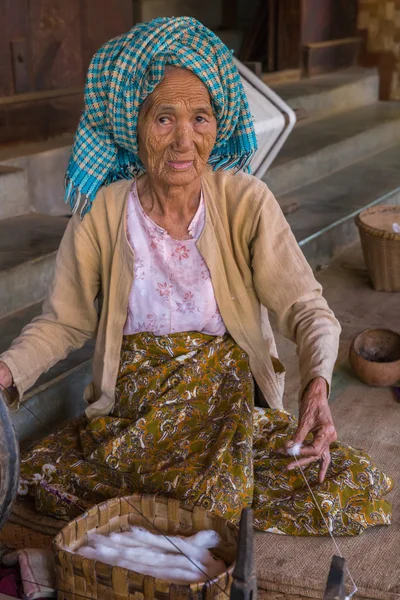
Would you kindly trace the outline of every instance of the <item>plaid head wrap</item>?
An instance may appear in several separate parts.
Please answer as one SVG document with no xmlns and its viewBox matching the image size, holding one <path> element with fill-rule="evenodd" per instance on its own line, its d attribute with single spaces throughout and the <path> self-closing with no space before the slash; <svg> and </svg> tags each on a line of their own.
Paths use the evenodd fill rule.
<svg viewBox="0 0 400 600">
<path fill-rule="evenodd" d="M 140 106 L 163 78 L 166 64 L 191 70 L 208 88 L 217 122 L 217 138 L 208 162 L 215 169 L 247 169 L 251 159 L 257 148 L 257 143 L 252 118 L 242 83 L 231 53 L 218 37 L 194 18 L 179 17 L 175 18 L 158 18 L 150 22 L 137 24 L 129 32 L 106 42 L 94 56 L 89 68 L 85 90 L 85 108 L 81 117 L 66 175 L 66 189 L 65 198 L 74 212 L 80 208 L 81 217 L 88 212 L 99 187 L 122 178 L 131 178 L 145 170 L 138 156 L 137 125 Z"/>
</svg>

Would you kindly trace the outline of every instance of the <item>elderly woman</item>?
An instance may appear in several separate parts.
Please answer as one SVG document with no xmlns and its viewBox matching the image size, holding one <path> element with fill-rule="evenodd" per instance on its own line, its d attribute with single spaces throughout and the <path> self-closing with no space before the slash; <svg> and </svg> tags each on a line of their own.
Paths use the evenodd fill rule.
<svg viewBox="0 0 400 600">
<path fill-rule="evenodd" d="M 327 529 L 297 467 L 300 463 L 335 535 L 356 535 L 371 526 L 390 523 L 390 505 L 383 498 L 391 489 L 392 481 L 375 467 L 366 453 L 338 444 L 327 397 L 338 345 L 339 327 L 274 198 L 266 185 L 245 172 L 257 145 L 247 100 L 230 52 L 215 35 L 193 19 L 184 17 L 141 23 L 126 34 L 108 42 L 96 53 L 89 70 L 83 112 L 66 178 L 67 194 L 74 212 L 59 249 L 54 278 L 42 315 L 28 325 L 1 358 L 0 381 L 4 387 L 15 386 L 18 397 L 46 370 L 94 335 L 93 383 L 84 395 L 89 403 L 85 416 L 38 444 L 22 457 L 20 493 L 34 495 L 38 511 L 67 519 L 105 499 L 134 492 L 155 493 L 202 506 L 235 521 L 244 506 L 252 505 L 258 529 L 296 535 L 328 535 Z M 271 327 L 260 318 L 262 305 L 275 314 L 281 331 L 297 344 L 301 373 L 300 423 L 282 408 L 283 368 L 277 357 Z M 287 455 L 292 444 L 302 444 L 298 463 Z M 264 408 L 253 408 L 255 395 Z"/>
</svg>

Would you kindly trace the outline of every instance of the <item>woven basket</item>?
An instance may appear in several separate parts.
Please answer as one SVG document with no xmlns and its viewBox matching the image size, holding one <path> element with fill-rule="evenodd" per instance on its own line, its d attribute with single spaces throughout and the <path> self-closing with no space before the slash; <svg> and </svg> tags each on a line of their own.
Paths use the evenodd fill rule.
<svg viewBox="0 0 400 600">
<path fill-rule="evenodd" d="M 27 498 L 17 498 L 13 506 L 12 511 L 8 520 L 0 531 L 0 542 L 13 549 L 32 548 L 42 548 L 51 549 L 55 535 L 65 526 L 66 522 L 55 518 L 41 515 L 35 509 L 34 503 L 31 499 Z"/>
<path fill-rule="evenodd" d="M 58 600 L 82 600 L 82 595 L 92 599 L 123 600 L 148 600 L 152 599 L 167 600 L 197 600 L 204 599 L 225 600 L 230 590 L 236 550 L 237 527 L 221 517 L 214 515 L 199 507 L 194 508 L 171 499 L 165 499 L 154 496 L 135 495 L 109 500 L 94 507 L 72 521 L 57 534 L 54 541 L 58 595 Z M 210 582 L 184 585 L 178 585 L 139 574 L 126 569 L 91 560 L 72 553 L 68 549 L 75 550 L 87 542 L 87 534 L 95 531 L 102 534 L 128 530 L 131 525 L 142 526 L 151 531 L 150 522 L 154 526 L 154 530 L 173 535 L 190 535 L 204 529 L 213 529 L 219 533 L 223 541 L 221 547 L 213 550 L 214 554 L 225 561 L 228 566 L 226 571 Z"/>
<path fill-rule="evenodd" d="M 357 215 L 356 219 L 356 223 L 359 229 L 362 246 L 365 260 L 374 289 L 380 291 L 400 291 L 400 233 L 393 233 L 393 223 L 397 222 L 400 226 L 400 206 L 384 206 L 380 205 L 366 210 Z"/>
<path fill-rule="evenodd" d="M 0 542 L 13 549 L 35 548 L 42 549 L 50 549 L 52 548 L 54 536 L 35 531 L 27 527 L 10 522 L 7 522 L 3 527 L 0 533 Z"/>
</svg>

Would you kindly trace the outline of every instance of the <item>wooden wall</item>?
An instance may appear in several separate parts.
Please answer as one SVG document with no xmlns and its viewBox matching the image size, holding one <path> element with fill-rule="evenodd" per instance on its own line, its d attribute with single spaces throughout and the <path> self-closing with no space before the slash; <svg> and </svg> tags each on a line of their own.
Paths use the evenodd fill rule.
<svg viewBox="0 0 400 600">
<path fill-rule="evenodd" d="M 0 0 L 0 96 L 4 96 L 27 92 L 68 88 L 83 84 L 88 65 L 95 50 L 108 39 L 129 29 L 134 23 L 133 0 L 24 0 Z"/>
<path fill-rule="evenodd" d="M 358 28 L 365 34 L 365 50 L 362 56 L 362 63 L 366 66 L 379 66 L 381 81 L 381 99 L 400 100 L 400 0 L 359 0 Z"/>
<path fill-rule="evenodd" d="M 350 37 L 354 36 L 356 32 L 357 12 L 357 0 L 302 0 L 302 43 L 314 43 Z"/>
<path fill-rule="evenodd" d="M 0 143 L 25 140 L 35 140 L 75 131 L 83 105 L 83 87 L 88 66 L 95 51 L 107 40 L 130 29 L 136 21 L 134 13 L 135 1 L 130 0 L 0 0 Z"/>
<path fill-rule="evenodd" d="M 357 0 L 259 0 L 258 10 L 254 19 L 251 35 L 247 36 L 242 52 L 243 60 L 263 62 L 264 69 L 270 71 L 295 70 L 301 68 L 304 75 L 312 75 L 353 65 L 355 63 L 358 49 L 357 28 Z"/>
</svg>

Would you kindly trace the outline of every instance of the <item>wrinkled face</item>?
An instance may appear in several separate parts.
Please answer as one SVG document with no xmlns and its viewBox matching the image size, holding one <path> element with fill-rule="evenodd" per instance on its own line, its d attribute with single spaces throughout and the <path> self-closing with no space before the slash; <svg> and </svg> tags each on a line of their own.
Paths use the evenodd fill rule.
<svg viewBox="0 0 400 600">
<path fill-rule="evenodd" d="M 207 162 L 216 140 L 217 124 L 212 109 L 209 92 L 200 79 L 189 70 L 172 67 L 166 67 L 164 78 L 143 104 L 139 114 L 138 131 L 139 156 L 149 175 L 155 179 L 169 186 L 181 186 L 188 185 L 200 176 Z"/>
</svg>

